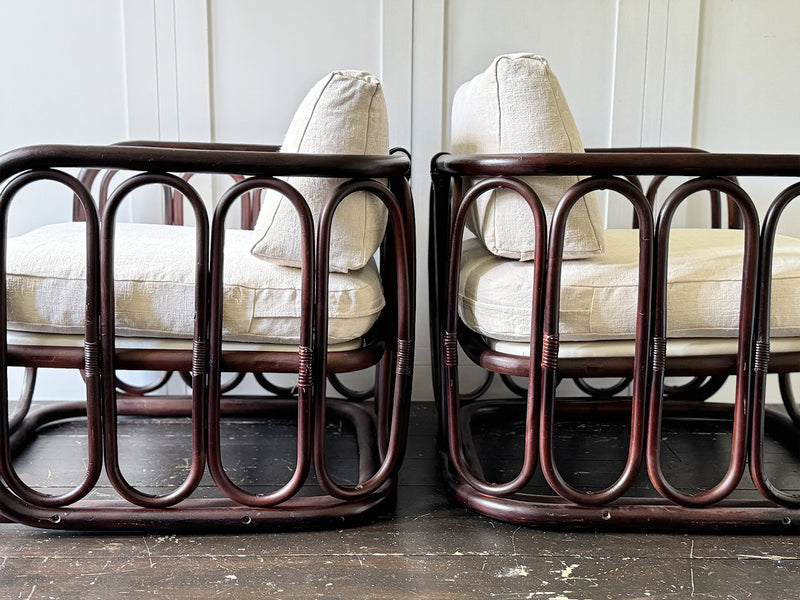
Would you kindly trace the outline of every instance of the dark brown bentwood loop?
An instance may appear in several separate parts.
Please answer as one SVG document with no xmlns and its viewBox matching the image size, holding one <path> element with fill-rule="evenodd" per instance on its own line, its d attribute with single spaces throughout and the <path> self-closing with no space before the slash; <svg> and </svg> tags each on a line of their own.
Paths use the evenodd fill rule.
<svg viewBox="0 0 800 600">
<path fill-rule="evenodd" d="M 534 290 L 531 300 L 531 327 L 530 334 L 529 381 L 526 405 L 526 433 L 524 445 L 522 466 L 518 474 L 507 482 L 501 483 L 488 482 L 481 479 L 474 473 L 465 460 L 462 436 L 461 410 L 458 388 L 456 330 L 460 261 L 451 259 L 446 300 L 447 312 L 443 324 L 445 328 L 442 341 L 447 386 L 445 392 L 450 460 L 460 477 L 479 492 L 501 496 L 513 494 L 523 488 L 532 478 L 537 462 L 538 430 L 536 426 L 539 400 L 538 395 L 540 376 L 539 364 L 541 353 L 541 305 L 545 274 L 545 260 L 547 249 L 547 228 L 544 210 L 536 193 L 522 180 L 511 178 L 489 178 L 479 182 L 469 189 L 457 209 L 450 242 L 449 256 L 456 257 L 461 255 L 463 235 L 469 208 L 484 193 L 501 188 L 513 191 L 526 203 L 532 212 L 534 231 Z"/>
<path fill-rule="evenodd" d="M 326 418 L 326 381 L 328 357 L 328 287 L 330 244 L 333 219 L 337 208 L 345 198 L 356 192 L 363 191 L 373 194 L 387 207 L 389 216 L 388 230 L 391 235 L 391 247 L 394 252 L 393 260 L 396 285 L 396 307 L 397 344 L 408 351 L 413 345 L 413 303 L 411 299 L 414 293 L 413 263 L 409 258 L 414 241 L 413 220 L 409 224 L 410 198 L 406 180 L 397 179 L 391 188 L 403 190 L 400 199 L 389 188 L 373 180 L 354 180 L 343 183 L 336 189 L 323 207 L 319 220 L 317 251 L 316 312 L 316 333 L 314 363 L 316 387 L 314 391 L 315 404 L 314 443 L 314 467 L 320 486 L 329 495 L 344 500 L 355 500 L 376 492 L 396 473 L 404 454 L 410 406 L 407 399 L 410 382 L 410 365 L 406 356 L 402 373 L 397 369 L 396 354 L 394 373 L 385 375 L 394 379 L 394 386 L 386 386 L 382 393 L 392 389 L 394 395 L 391 411 L 391 421 L 388 441 L 381 453 L 383 461 L 372 475 L 365 477 L 354 487 L 338 484 L 329 473 L 326 462 L 325 436 Z M 377 404 L 387 400 L 376 397 Z"/>
<path fill-rule="evenodd" d="M 221 198 L 215 210 L 211 244 L 211 273 L 210 370 L 208 414 L 208 457 L 209 469 L 215 483 L 229 498 L 243 505 L 257 507 L 270 507 L 285 501 L 295 495 L 305 482 L 310 466 L 310 442 L 312 433 L 311 416 L 312 372 L 311 352 L 313 329 L 313 276 L 314 268 L 313 245 L 313 218 L 305 200 L 295 188 L 278 178 L 254 177 L 235 184 Z M 220 437 L 223 310 L 225 217 L 234 201 L 255 189 L 271 189 L 279 193 L 292 204 L 297 213 L 301 236 L 301 303 L 300 336 L 296 369 L 298 374 L 296 463 L 291 478 L 280 489 L 268 494 L 252 494 L 231 481 L 223 465 Z"/>
<path fill-rule="evenodd" d="M 0 307 L 0 366 L 2 370 L 0 397 L 0 474 L 10 490 L 20 498 L 34 506 L 44 508 L 65 506 L 85 497 L 97 482 L 102 468 L 102 445 L 100 408 L 101 398 L 101 375 L 99 362 L 100 336 L 99 326 L 100 306 L 99 275 L 99 223 L 91 194 L 79 180 L 61 171 L 40 170 L 23 173 L 9 183 L 0 196 L 0 234 L 4 250 L 0 254 L 0 296 L 3 300 Z M 84 410 L 87 417 L 87 464 L 81 483 L 69 491 L 58 495 L 45 494 L 31 488 L 20 479 L 12 463 L 11 428 L 17 425 L 9 422 L 7 378 L 5 374 L 9 365 L 7 339 L 7 306 L 6 249 L 8 212 L 13 199 L 24 186 L 34 182 L 44 180 L 58 182 L 71 190 L 84 211 L 86 238 L 86 305 L 84 339 L 84 364 L 86 392 L 86 402 Z"/>
<path fill-rule="evenodd" d="M 772 269 L 775 240 L 781 216 L 788 205 L 800 195 L 800 183 L 795 183 L 781 192 L 771 204 L 762 227 L 760 261 L 758 281 L 758 316 L 754 357 L 754 380 L 752 390 L 752 421 L 750 451 L 750 472 L 755 485 L 765 497 L 779 504 L 792 508 L 800 508 L 800 496 L 782 491 L 771 482 L 764 469 L 764 434 L 766 381 L 770 360 L 770 329 L 772 274 Z M 794 423 L 796 432 L 800 419 L 800 415 L 795 404 L 787 374 L 781 373 L 781 394 L 789 416 Z"/>
<path fill-rule="evenodd" d="M 145 493 L 130 485 L 121 472 L 118 453 L 116 392 L 113 377 L 105 377 L 104 420 L 105 463 L 108 477 L 117 492 L 128 501 L 147 508 L 163 508 L 177 503 L 188 497 L 198 485 L 205 469 L 206 449 L 205 407 L 207 367 L 208 261 L 209 227 L 204 203 L 194 188 L 178 177 L 166 174 L 142 173 L 121 183 L 109 200 L 102 218 L 101 273 L 101 291 L 102 323 L 104 333 L 103 364 L 104 373 L 116 373 L 114 271 L 114 250 L 116 214 L 122 201 L 135 190 L 145 185 L 157 184 L 178 190 L 186 197 L 194 211 L 196 222 L 195 308 L 192 368 L 192 457 L 189 472 L 183 482 L 170 492 L 160 495 Z"/>
<path fill-rule="evenodd" d="M 647 394 L 648 341 L 649 337 L 653 247 L 653 219 L 650 205 L 638 187 L 628 181 L 616 178 L 598 177 L 583 180 L 575 184 L 566 192 L 556 208 L 551 226 L 547 270 L 547 284 L 545 294 L 543 335 L 546 348 L 543 352 L 542 369 L 542 400 L 540 430 L 540 448 L 542 471 L 549 485 L 562 497 L 577 504 L 590 505 L 606 504 L 620 498 L 631 486 L 639 472 L 644 450 L 645 405 Z M 605 489 L 598 491 L 581 491 L 568 484 L 560 473 L 554 459 L 555 389 L 558 383 L 557 372 L 561 275 L 564 241 L 568 217 L 575 204 L 589 193 L 601 190 L 612 190 L 630 201 L 636 213 L 639 226 L 639 269 L 635 343 L 630 434 L 626 464 L 618 479 Z"/>
<path fill-rule="evenodd" d="M 747 408 L 750 380 L 750 360 L 755 312 L 755 287 L 758 264 L 758 216 L 752 200 L 739 186 L 729 180 L 717 178 L 697 178 L 682 184 L 666 200 L 660 212 L 657 227 L 657 246 L 653 317 L 653 335 L 655 340 L 659 340 L 658 353 L 661 357 L 657 365 L 655 347 L 648 428 L 647 466 L 651 481 L 662 496 L 682 506 L 700 507 L 718 502 L 728 496 L 737 487 L 744 471 L 747 449 Z M 736 204 L 744 220 L 744 256 L 743 260 L 736 376 L 737 380 L 735 400 L 731 457 L 726 474 L 718 484 L 698 494 L 689 494 L 679 491 L 667 482 L 662 471 L 660 458 L 664 376 L 666 371 L 667 305 L 667 281 L 669 242 L 672 219 L 678 207 L 692 194 L 712 189 L 727 194 Z"/>
</svg>

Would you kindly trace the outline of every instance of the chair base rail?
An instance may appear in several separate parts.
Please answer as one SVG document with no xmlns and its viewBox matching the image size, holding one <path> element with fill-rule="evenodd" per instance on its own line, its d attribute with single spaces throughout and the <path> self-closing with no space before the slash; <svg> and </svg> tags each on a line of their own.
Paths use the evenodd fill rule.
<svg viewBox="0 0 800 600">
<path fill-rule="evenodd" d="M 662 499 L 638 498 L 626 498 L 605 506 L 587 507 L 572 504 L 559 497 L 520 494 L 507 498 L 491 497 L 478 492 L 463 482 L 450 480 L 450 489 L 457 500 L 469 508 L 491 518 L 520 525 L 553 528 L 577 527 L 594 530 L 674 531 L 715 531 L 800 533 L 800 511 L 777 506 L 765 500 L 749 502 L 723 501 L 711 507 L 699 508 L 680 507 Z"/>
<path fill-rule="evenodd" d="M 479 491 L 457 473 L 447 450 L 441 450 L 443 468 L 448 474 L 448 488 L 455 499 L 466 507 L 487 517 L 515 524 L 545 528 L 578 528 L 591 530 L 668 531 L 715 531 L 781 533 L 800 533 L 800 508 L 782 506 L 762 497 L 756 489 L 738 489 L 728 498 L 710 505 L 701 507 L 682 506 L 662 497 L 654 489 L 651 496 L 637 496 L 632 490 L 613 502 L 589 506 L 573 503 L 555 493 L 533 493 L 525 490 L 507 495 L 494 495 Z M 510 411 L 515 411 L 518 420 L 523 406 L 521 399 L 486 399 L 465 403 L 460 410 L 464 462 L 483 480 L 480 455 L 471 433 L 472 423 L 485 424 L 489 418 L 507 424 Z M 559 423 L 582 422 L 592 418 L 601 418 L 605 423 L 625 421 L 630 418 L 631 400 L 617 397 L 611 400 L 576 398 L 559 398 L 556 404 Z M 734 415 L 734 404 L 688 400 L 673 400 L 665 403 L 663 411 L 665 419 L 690 423 L 730 422 Z M 764 413 L 764 429 L 771 440 L 797 454 L 798 430 L 786 412 L 774 407 L 767 407 Z M 647 471 L 643 463 L 640 471 Z"/>
<path fill-rule="evenodd" d="M 4 487 L 0 491 L 0 522 L 15 522 L 34 527 L 65 530 L 107 531 L 243 532 L 330 528 L 356 525 L 392 509 L 397 489 L 397 475 L 392 475 L 376 490 L 361 498 L 341 499 L 310 490 L 270 507 L 246 506 L 224 497 L 198 497 L 199 489 L 191 497 L 167 508 L 149 508 L 132 505 L 123 499 L 113 500 L 94 499 L 91 491 L 85 499 L 63 507 L 34 506 L 18 498 Z M 358 476 L 361 481 L 368 479 L 380 463 L 376 444 L 377 426 L 373 403 L 327 398 L 328 416 L 346 421 L 352 426 L 358 453 Z M 10 437 L 11 452 L 15 455 L 36 441 L 45 428 L 69 420 L 86 418 L 86 402 L 48 402 L 29 412 Z M 121 396 L 117 400 L 117 416 L 159 418 L 192 417 L 192 398 L 181 396 Z M 297 399 L 240 395 L 223 397 L 220 406 L 221 416 L 248 418 L 297 417 Z M 312 479 L 306 481 L 306 485 L 314 485 Z"/>
<path fill-rule="evenodd" d="M 238 505 L 231 501 L 220 499 L 189 499 L 174 507 L 163 509 L 149 509 L 105 501 L 82 501 L 67 508 L 51 510 L 37 509 L 15 510 L 0 506 L 0 522 L 16 522 L 30 526 L 49 529 L 95 531 L 162 531 L 196 533 L 233 533 L 336 528 L 355 525 L 374 518 L 384 510 L 389 510 L 395 498 L 396 480 L 389 480 L 380 490 L 361 500 L 339 500 L 329 497 L 297 497 L 271 508 L 254 508 Z"/>
</svg>

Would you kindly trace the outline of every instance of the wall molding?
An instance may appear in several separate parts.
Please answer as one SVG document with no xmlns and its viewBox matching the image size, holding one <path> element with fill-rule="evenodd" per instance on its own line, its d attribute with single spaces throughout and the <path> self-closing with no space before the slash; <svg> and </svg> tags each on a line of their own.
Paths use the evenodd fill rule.
<svg viewBox="0 0 800 600">
<path fill-rule="evenodd" d="M 389 122 L 389 138 L 392 145 L 410 149 L 411 145 L 412 110 L 412 67 L 414 38 L 413 34 L 414 0 L 382 0 L 381 9 L 381 69 L 380 78 L 384 83 L 384 91 L 390 117 Z"/>
<path fill-rule="evenodd" d="M 417 230 L 420 240 L 426 239 L 429 218 L 425 200 L 429 195 L 430 158 L 443 149 L 443 112 L 446 104 L 444 94 L 444 83 L 446 72 L 445 52 L 446 20 L 446 0 L 413 0 L 413 44 L 411 96 L 412 100 L 410 149 L 412 154 L 412 191 L 418 208 L 416 212 Z M 417 306 L 424 310 L 418 311 L 416 341 L 417 365 L 426 365 L 424 370 L 417 369 L 417 373 L 429 372 L 430 358 L 427 309 L 428 305 L 426 280 L 427 276 L 427 261 L 417 260 L 418 268 L 418 280 L 423 284 L 417 286 Z M 431 394 L 429 380 L 418 375 L 415 379 L 415 388 L 421 385 L 418 397 L 429 398 Z M 425 243 L 420 241 L 417 249 L 424 252 Z"/>
<path fill-rule="evenodd" d="M 612 110 L 610 121 L 609 146 L 692 146 L 695 105 L 695 87 L 699 47 L 700 3 L 693 0 L 618 0 L 614 62 Z M 607 206 L 606 220 L 609 227 L 626 227 L 630 220 L 630 210 L 620 202 Z"/>
<path fill-rule="evenodd" d="M 156 42 L 155 9 L 154 0 L 147 1 L 123 0 L 123 20 L 127 127 L 127 138 L 160 139 L 158 88 Z"/>
<path fill-rule="evenodd" d="M 208 5 L 190 0 L 123 0 L 123 20 L 127 114 L 127 131 L 129 139 L 188 140 L 206 141 L 211 139 L 210 58 L 208 36 Z"/>
</svg>

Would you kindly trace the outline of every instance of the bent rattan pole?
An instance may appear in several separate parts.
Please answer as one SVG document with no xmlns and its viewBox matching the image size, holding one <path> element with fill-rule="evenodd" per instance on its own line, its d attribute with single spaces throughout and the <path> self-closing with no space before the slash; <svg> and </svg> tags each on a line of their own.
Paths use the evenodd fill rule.
<svg viewBox="0 0 800 600">
<path fill-rule="evenodd" d="M 214 214 L 211 247 L 211 321 L 208 417 L 208 457 L 209 469 L 215 483 L 229 498 L 243 505 L 257 507 L 270 507 L 285 501 L 295 495 L 305 482 L 311 464 L 310 455 L 312 430 L 311 417 L 311 405 L 312 381 L 310 375 L 310 362 L 313 331 L 313 218 L 307 203 L 300 193 L 287 182 L 274 178 L 254 177 L 235 184 L 221 198 Z M 297 212 L 301 235 L 301 312 L 298 354 L 297 433 L 296 462 L 291 478 L 276 491 L 268 494 L 254 494 L 246 491 L 231 480 L 224 468 L 220 438 L 221 366 L 222 354 L 225 218 L 234 201 L 246 193 L 262 188 L 275 190 L 291 203 Z"/>
<path fill-rule="evenodd" d="M 581 153 L 554 152 L 550 153 L 462 155 L 439 155 L 434 162 L 438 172 L 450 175 L 469 176 L 552 176 L 556 175 L 597 176 L 615 176 L 622 172 L 626 175 L 660 175 L 701 176 L 712 174 L 720 177 L 754 175 L 779 176 L 798 176 L 800 172 L 800 155 L 770 154 L 741 154 L 709 153 L 693 151 L 664 152 L 660 149 L 650 152 L 635 151 L 629 149 L 620 151 L 604 151 Z"/>
<path fill-rule="evenodd" d="M 314 361 L 315 399 L 314 468 L 321 488 L 333 497 L 348 500 L 362 498 L 379 490 L 395 475 L 404 455 L 410 407 L 410 383 L 413 359 L 413 300 L 414 284 L 410 256 L 413 246 L 413 234 L 409 227 L 410 195 L 407 191 L 407 184 L 403 178 L 402 189 L 406 190 L 400 199 L 387 187 L 373 180 L 351 180 L 338 186 L 324 206 L 319 219 L 317 251 L 316 312 L 316 332 Z M 383 381 L 385 390 L 376 390 L 376 396 L 394 390 L 388 441 L 382 462 L 374 473 L 354 486 L 345 486 L 334 481 L 327 468 L 325 441 L 328 319 L 328 286 L 330 245 L 333 219 L 337 208 L 345 198 L 358 191 L 369 192 L 381 200 L 388 209 L 396 278 L 397 334 L 397 358 L 392 376 L 393 384 Z"/>
<path fill-rule="evenodd" d="M 142 173 L 123 182 L 110 198 L 103 214 L 101 256 L 101 315 L 103 327 L 103 368 L 105 374 L 104 421 L 104 435 L 106 472 L 115 490 L 126 500 L 147 508 L 163 508 L 184 500 L 195 490 L 203 475 L 206 457 L 206 437 L 205 414 L 207 366 L 208 360 L 207 324 L 208 306 L 208 264 L 209 226 L 204 204 L 196 190 L 181 178 L 170 174 Z M 171 491 L 164 494 L 150 494 L 138 490 L 127 481 L 120 469 L 117 428 L 116 392 L 112 375 L 116 371 L 115 334 L 114 251 L 116 214 L 122 201 L 135 190 L 147 184 L 158 184 L 176 189 L 184 195 L 194 210 L 196 224 L 194 329 L 192 359 L 192 445 L 190 470 L 184 481 Z"/>
<path fill-rule="evenodd" d="M 26 367 L 21 391 L 14 413 L 8 417 L 9 430 L 12 435 L 21 422 L 23 421 L 30 410 L 35 389 L 38 369 L 34 367 Z"/>
<path fill-rule="evenodd" d="M 795 183 L 781 192 L 770 206 L 762 227 L 759 276 L 757 285 L 758 293 L 758 318 L 756 326 L 756 338 L 753 362 L 754 378 L 752 389 L 752 424 L 750 446 L 750 474 L 758 490 L 767 498 L 779 504 L 793 508 L 800 508 L 800 495 L 788 493 L 777 488 L 771 481 L 765 471 L 764 464 L 764 435 L 766 383 L 766 376 L 769 370 L 770 350 L 770 327 L 772 280 L 772 268 L 776 235 L 780 219 L 787 206 L 800 195 L 800 183 Z M 788 381 L 788 374 L 781 374 L 781 393 L 787 412 L 797 432 L 798 414 Z"/>
<path fill-rule="evenodd" d="M 644 452 L 645 405 L 647 394 L 648 350 L 653 249 L 653 220 L 650 204 L 637 186 L 623 179 L 598 177 L 580 181 L 569 188 L 556 208 L 550 230 L 547 285 L 545 293 L 542 369 L 542 398 L 540 432 L 540 450 L 542 471 L 548 483 L 560 496 L 577 504 L 592 505 L 606 504 L 619 498 L 630 488 L 639 472 Z M 604 490 L 588 492 L 578 490 L 565 481 L 554 460 L 555 389 L 558 382 L 557 375 L 561 272 L 567 218 L 574 205 L 588 193 L 604 189 L 614 191 L 628 199 L 634 207 L 639 225 L 639 272 L 633 378 L 630 435 L 626 463 L 620 476 Z"/>
<path fill-rule="evenodd" d="M 750 360 L 755 312 L 755 291 L 758 255 L 758 216 L 752 200 L 738 185 L 726 179 L 706 177 L 691 180 L 681 185 L 667 198 L 660 212 L 657 227 L 657 259 L 656 263 L 653 314 L 653 362 L 648 433 L 647 465 L 651 482 L 658 492 L 667 499 L 687 507 L 697 507 L 709 505 L 724 499 L 736 488 L 744 472 L 747 448 L 747 408 L 750 380 Z M 736 375 L 737 379 L 730 463 L 725 475 L 715 486 L 697 494 L 687 494 L 676 489 L 666 480 L 661 467 L 660 452 L 664 378 L 666 369 L 667 308 L 667 283 L 669 240 L 672 219 L 676 210 L 690 194 L 707 190 L 715 190 L 727 194 L 736 204 L 744 219 L 744 256 L 743 260 Z"/>
<path fill-rule="evenodd" d="M 0 396 L 0 473 L 9 489 L 23 500 L 37 507 L 59 507 L 75 502 L 88 494 L 99 479 L 103 461 L 101 426 L 101 415 L 100 330 L 99 326 L 100 310 L 99 220 L 91 195 L 84 185 L 76 178 L 60 171 L 43 170 L 39 171 L 29 171 L 18 176 L 7 185 L 0 197 L 0 235 L 4 250 L 0 255 L 0 270 L 2 307 L 0 307 L 0 363 L 2 388 Z M 81 483 L 67 492 L 56 495 L 44 494 L 33 489 L 21 480 L 12 463 L 10 441 L 11 425 L 8 418 L 8 406 L 7 371 L 8 365 L 7 326 L 7 288 L 5 247 L 7 236 L 7 220 L 11 202 L 20 189 L 33 182 L 42 180 L 55 181 L 69 188 L 83 209 L 85 217 L 86 253 L 86 304 L 84 333 L 83 366 L 85 373 L 87 416 L 87 463 Z"/>
<path fill-rule="evenodd" d="M 447 436 L 446 409 L 444 405 L 446 396 L 446 385 L 442 357 L 442 335 L 443 327 L 442 320 L 446 312 L 446 295 L 445 290 L 449 259 L 449 243 L 451 212 L 451 197 L 457 195 L 460 202 L 460 187 L 453 183 L 461 178 L 440 174 L 436 168 L 436 161 L 442 153 L 433 157 L 431 164 L 431 183 L 429 197 L 429 220 L 427 269 L 429 281 L 429 289 L 428 298 L 430 311 L 429 334 L 432 369 L 432 383 L 438 418 L 437 442 L 441 445 L 446 444 Z"/>
<path fill-rule="evenodd" d="M 447 286 L 446 313 L 443 325 L 442 353 L 445 384 L 446 417 L 448 425 L 447 436 L 451 461 L 458 475 L 478 491 L 487 494 L 502 496 L 517 492 L 531 480 L 537 464 L 538 434 L 539 383 L 540 379 L 539 360 L 541 356 L 541 308 L 545 277 L 545 260 L 547 249 L 547 227 L 545 214 L 540 200 L 534 191 L 522 180 L 510 178 L 488 178 L 474 185 L 465 195 L 457 210 L 452 229 L 449 252 L 451 257 L 461 256 L 463 234 L 469 208 L 482 194 L 500 188 L 513 191 L 526 203 L 532 212 L 534 231 L 534 281 L 531 305 L 530 353 L 528 374 L 529 380 L 526 402 L 526 430 L 522 465 L 518 474 L 505 483 L 487 482 L 475 474 L 468 464 L 464 452 L 460 414 L 457 365 L 458 340 L 456 331 L 460 261 L 451 260 Z"/>
<path fill-rule="evenodd" d="M 0 182 L 24 169 L 84 167 L 88 164 L 101 164 L 105 167 L 135 171 L 150 171 L 156 163 L 160 171 L 169 172 L 230 173 L 265 176 L 279 175 L 288 176 L 355 178 L 364 177 L 388 178 L 406 175 L 409 162 L 406 156 L 282 153 L 266 151 L 236 150 L 214 150 L 190 148 L 161 147 L 157 145 L 147 146 L 99 146 L 43 145 L 19 148 L 0 155 Z"/>
</svg>

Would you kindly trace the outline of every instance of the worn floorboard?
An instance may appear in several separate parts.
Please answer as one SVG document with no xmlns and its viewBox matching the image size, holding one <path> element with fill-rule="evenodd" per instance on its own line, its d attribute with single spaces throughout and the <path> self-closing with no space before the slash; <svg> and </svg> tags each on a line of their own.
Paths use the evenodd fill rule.
<svg viewBox="0 0 800 600">
<path fill-rule="evenodd" d="M 435 410 L 427 403 L 413 406 L 410 444 L 402 470 L 396 510 L 361 526 L 341 530 L 223 535 L 121 535 L 48 532 L 11 524 L 0 524 L 0 599 L 147 598 L 175 599 L 248 598 L 495 598 L 561 600 L 626 598 L 791 599 L 800 595 L 800 539 L 776 535 L 720 536 L 683 532 L 671 534 L 644 534 L 536 530 L 489 520 L 452 503 L 445 491 L 435 452 Z M 161 489 L 180 478 L 185 462 L 158 459 L 187 446 L 189 432 L 177 421 L 136 420 L 122 428 L 131 461 L 125 465 L 135 482 Z M 560 459 L 574 481 L 591 485 L 618 472 L 626 450 L 618 424 L 567 431 L 560 438 Z M 79 423 L 52 428 L 19 457 L 16 465 L 27 480 L 52 491 L 70 484 L 81 470 L 81 460 L 62 460 L 82 444 Z M 665 432 L 665 468 L 671 468 L 676 481 L 694 486 L 698 476 L 712 479 L 720 470 L 697 456 L 726 456 L 730 437 L 722 427 L 716 431 Z M 291 467 L 291 460 L 267 461 L 251 445 L 264 426 L 243 421 L 230 424 L 230 472 L 254 486 Z M 353 448 L 345 433 L 331 426 L 332 464 L 344 480 L 353 474 L 346 464 Z M 495 449 L 498 457 L 513 463 L 512 439 L 476 430 L 476 443 Z M 291 449 L 293 436 L 290 426 L 269 430 L 272 443 Z M 780 476 L 790 489 L 800 489 L 800 475 L 795 467 Z M 770 449 L 774 465 L 791 456 L 779 447 Z M 498 473 L 511 472 L 514 464 L 489 464 Z M 612 460 L 599 460 L 601 447 Z M 100 493 L 113 493 L 105 483 Z M 202 488 L 211 494 L 210 480 Z"/>
</svg>

